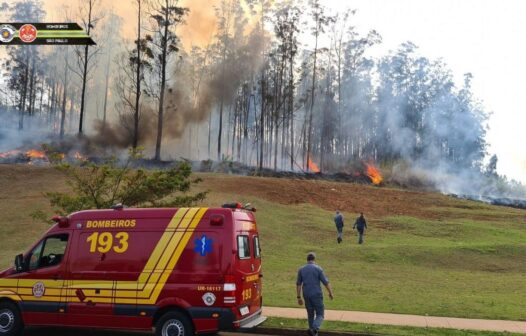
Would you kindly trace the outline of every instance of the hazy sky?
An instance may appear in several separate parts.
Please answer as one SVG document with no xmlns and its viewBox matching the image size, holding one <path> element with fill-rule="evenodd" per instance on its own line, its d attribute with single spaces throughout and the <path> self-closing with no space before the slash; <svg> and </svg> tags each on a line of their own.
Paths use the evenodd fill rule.
<svg viewBox="0 0 526 336">
<path fill-rule="evenodd" d="M 354 24 L 362 32 L 375 29 L 383 36 L 383 43 L 371 51 L 377 56 L 383 55 L 397 47 L 400 43 L 410 40 L 420 47 L 420 54 L 430 58 L 443 58 L 452 70 L 459 85 L 465 72 L 474 74 L 473 87 L 476 97 L 482 100 L 487 110 L 492 112 L 487 139 L 490 145 L 489 154 L 497 154 L 499 158 L 498 170 L 509 177 L 526 182 L 526 151 L 523 147 L 526 143 L 526 109 L 523 103 L 524 92 L 523 84 L 526 74 L 526 47 L 524 41 L 526 34 L 526 1 L 520 0 L 321 0 L 334 11 L 350 8 L 359 10 L 354 18 Z M 186 0 L 182 2 L 192 9 L 183 33 L 183 40 L 201 44 L 208 42 L 215 24 L 212 4 L 218 0 Z M 105 7 L 114 7 L 117 14 L 125 17 L 124 33 L 131 34 L 135 24 L 135 9 L 133 0 L 101 0 Z M 61 0 L 44 0 L 49 20 L 61 21 L 60 9 L 66 4 L 77 1 Z"/>
<path fill-rule="evenodd" d="M 381 55 L 395 48 L 402 42 L 410 40 L 420 47 L 420 53 L 430 58 L 443 58 L 453 71 L 460 86 L 463 73 L 470 72 L 474 75 L 473 86 L 475 95 L 482 100 L 487 110 L 493 112 L 489 122 L 490 129 L 487 138 L 490 154 L 497 154 L 499 159 L 498 168 L 499 173 L 526 183 L 526 108 L 524 103 L 526 72 L 526 1 L 519 0 L 328 0 L 323 0 L 325 4 L 338 11 L 348 7 L 358 10 L 353 24 L 361 30 L 375 29 L 383 36 L 383 43 L 375 49 L 375 54 Z"/>
</svg>

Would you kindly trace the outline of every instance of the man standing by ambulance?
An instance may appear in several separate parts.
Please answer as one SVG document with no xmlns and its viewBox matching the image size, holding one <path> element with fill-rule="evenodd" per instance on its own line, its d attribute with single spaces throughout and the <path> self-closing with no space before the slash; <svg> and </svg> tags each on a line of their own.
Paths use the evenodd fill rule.
<svg viewBox="0 0 526 336">
<path fill-rule="evenodd" d="M 303 297 L 305 301 L 305 306 L 307 311 L 308 317 L 309 330 L 308 331 L 310 336 L 317 336 L 322 323 L 324 319 L 324 310 L 323 295 L 320 283 L 323 283 L 329 294 L 330 299 L 333 300 L 333 295 L 331 286 L 321 267 L 316 264 L 315 259 L 316 257 L 314 252 L 309 252 L 307 255 L 307 264 L 299 269 L 297 277 L 297 297 L 299 306 L 304 304 L 300 294 L 303 292 Z"/>
</svg>

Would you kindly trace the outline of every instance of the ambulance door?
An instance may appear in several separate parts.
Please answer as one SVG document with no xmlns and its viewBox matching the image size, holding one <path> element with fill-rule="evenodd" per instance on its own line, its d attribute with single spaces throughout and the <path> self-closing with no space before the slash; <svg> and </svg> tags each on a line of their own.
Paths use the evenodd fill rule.
<svg viewBox="0 0 526 336">
<path fill-rule="evenodd" d="M 17 275 L 18 281 L 18 292 L 22 299 L 21 305 L 24 321 L 29 325 L 33 324 L 42 325 L 52 325 L 60 323 L 59 317 L 64 312 L 64 308 L 61 303 L 61 299 L 67 267 L 67 250 L 70 234 L 65 232 L 63 233 L 55 233 L 44 238 L 25 256 L 25 270 Z"/>
<path fill-rule="evenodd" d="M 110 325 L 114 319 L 113 311 L 114 299 L 114 282 L 108 277 L 108 270 L 115 266 L 110 257 L 112 245 L 109 238 L 114 234 L 95 230 L 79 230 L 75 236 L 75 241 L 69 269 L 69 274 L 67 284 L 67 325 L 87 327 L 104 327 Z"/>
</svg>

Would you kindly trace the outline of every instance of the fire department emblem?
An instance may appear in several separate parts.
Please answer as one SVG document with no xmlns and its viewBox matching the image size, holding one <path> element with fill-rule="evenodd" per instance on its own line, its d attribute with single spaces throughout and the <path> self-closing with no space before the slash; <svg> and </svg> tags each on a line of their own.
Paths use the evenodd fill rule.
<svg viewBox="0 0 526 336">
<path fill-rule="evenodd" d="M 22 41 L 26 43 L 30 43 L 34 41 L 37 37 L 37 30 L 34 25 L 28 24 L 26 24 L 19 28 L 19 37 Z"/>
<path fill-rule="evenodd" d="M 44 295 L 45 291 L 45 287 L 44 283 L 41 282 L 37 282 L 33 287 L 32 291 L 34 296 L 38 298 L 42 297 Z"/>
<path fill-rule="evenodd" d="M 216 299 L 216 297 L 213 293 L 209 292 L 206 292 L 202 297 L 203 301 L 207 306 L 211 306 L 215 303 Z"/>
<path fill-rule="evenodd" d="M 14 39 L 15 31 L 16 31 L 14 27 L 6 24 L 7 25 L 1 25 L 0 28 L 0 41 L 4 43 L 8 43 L 12 41 Z"/>
</svg>

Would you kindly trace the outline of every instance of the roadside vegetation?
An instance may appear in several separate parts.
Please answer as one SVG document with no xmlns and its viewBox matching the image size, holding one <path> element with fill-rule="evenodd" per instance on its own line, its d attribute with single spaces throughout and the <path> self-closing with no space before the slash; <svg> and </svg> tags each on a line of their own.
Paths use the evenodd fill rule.
<svg viewBox="0 0 526 336">
<path fill-rule="evenodd" d="M 141 150 L 131 149 L 125 161 L 121 162 L 115 158 L 111 158 L 102 163 L 94 163 L 86 161 L 81 165 L 74 165 L 67 163 L 60 163 L 54 166 L 58 170 L 63 173 L 66 179 L 66 184 L 69 188 L 68 192 L 54 191 L 45 192 L 44 196 L 48 199 L 55 212 L 64 215 L 81 210 L 110 208 L 117 204 L 121 204 L 132 207 L 177 207 L 190 206 L 206 198 L 207 191 L 202 191 L 195 194 L 190 193 L 191 186 L 203 181 L 199 178 L 192 178 L 191 164 L 182 162 L 173 167 L 163 170 L 148 170 L 134 167 L 142 157 Z M 32 213 L 33 217 L 44 219 L 50 216 L 41 210 Z"/>
</svg>

